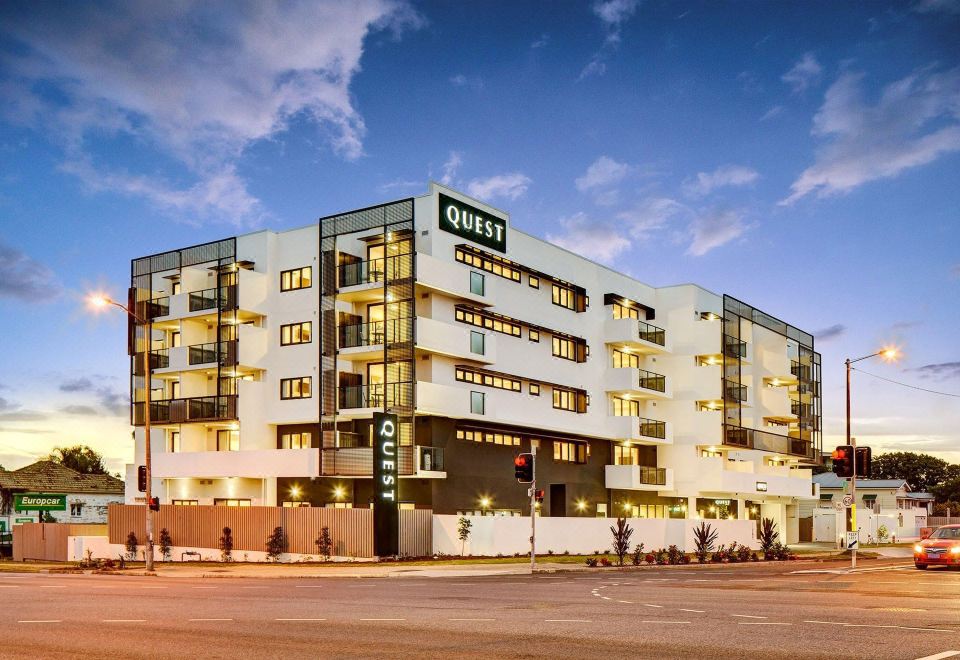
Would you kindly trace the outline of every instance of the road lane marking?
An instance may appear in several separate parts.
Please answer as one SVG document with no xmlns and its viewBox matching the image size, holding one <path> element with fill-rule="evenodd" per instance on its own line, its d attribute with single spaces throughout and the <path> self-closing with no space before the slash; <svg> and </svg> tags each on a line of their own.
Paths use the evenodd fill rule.
<svg viewBox="0 0 960 660">
<path fill-rule="evenodd" d="M 653 608 L 662 608 L 665 606 L 654 604 L 646 604 L 646 603 L 642 606 Z"/>
<path fill-rule="evenodd" d="M 40 588 L 66 588 L 67 585 L 41 585 Z"/>
<path fill-rule="evenodd" d="M 642 620 L 641 623 L 662 624 L 689 624 L 692 622 L 686 621 L 659 620 Z"/>
<path fill-rule="evenodd" d="M 19 585 L 10 585 L 0 584 L 0 588 L 18 588 L 21 586 Z"/>
<path fill-rule="evenodd" d="M 603 599 L 607 600 L 611 600 L 611 598 L 606 596 L 599 596 Z"/>
<path fill-rule="evenodd" d="M 241 586 L 242 589 L 267 589 L 267 587 L 265 586 Z M 166 587 L 162 587 L 160 588 L 164 588 Z"/>
<path fill-rule="evenodd" d="M 194 622 L 216 622 L 229 621 L 233 621 L 233 618 L 192 618 L 187 621 Z"/>
<path fill-rule="evenodd" d="M 843 622 L 832 621 L 810 620 L 805 620 L 802 622 L 806 623 L 819 624 L 833 625 L 846 626 L 851 624 Z"/>
<path fill-rule="evenodd" d="M 952 650 L 947 650 L 939 653 L 918 658 L 915 660 L 943 660 L 943 659 L 955 656 L 960 655 L 960 651 Z"/>
<path fill-rule="evenodd" d="M 495 621 L 495 618 L 450 618 L 449 621 Z"/>
<path fill-rule="evenodd" d="M 754 621 L 749 622 L 738 622 L 738 625 L 779 625 L 788 626 L 793 625 L 792 623 L 782 622 L 774 622 Z"/>
<path fill-rule="evenodd" d="M 61 620 L 19 620 L 18 623 L 61 623 Z"/>
<path fill-rule="evenodd" d="M 214 586 L 193 586 L 190 588 L 197 589 L 217 589 L 220 587 Z"/>
<path fill-rule="evenodd" d="M 146 622 L 146 620 L 142 619 L 105 619 L 101 622 L 108 623 L 135 623 Z"/>
<path fill-rule="evenodd" d="M 680 608 L 680 611 L 688 612 L 693 613 L 704 613 L 706 612 L 702 610 L 688 609 Z"/>
<path fill-rule="evenodd" d="M 143 586 L 140 588 L 147 589 L 166 589 L 169 587 L 163 586 Z"/>
<path fill-rule="evenodd" d="M 546 619 L 545 622 L 572 622 L 587 623 L 591 623 L 591 620 L 579 619 Z"/>
<path fill-rule="evenodd" d="M 276 618 L 275 621 L 300 622 L 312 622 L 325 621 L 328 619 L 322 618 Z"/>
<path fill-rule="evenodd" d="M 631 601 L 621 600 L 616 601 L 619 603 L 626 604 L 635 604 Z"/>
<path fill-rule="evenodd" d="M 735 614 L 730 615 L 733 617 L 743 618 L 758 619 L 766 619 L 769 617 L 763 616 L 751 615 Z"/>
<path fill-rule="evenodd" d="M 322 585 L 295 585 L 295 588 L 324 588 L 324 586 Z M 375 586 L 373 585 L 362 585 L 365 586 Z M 350 585 L 353 586 L 361 586 L 359 585 Z"/>
</svg>

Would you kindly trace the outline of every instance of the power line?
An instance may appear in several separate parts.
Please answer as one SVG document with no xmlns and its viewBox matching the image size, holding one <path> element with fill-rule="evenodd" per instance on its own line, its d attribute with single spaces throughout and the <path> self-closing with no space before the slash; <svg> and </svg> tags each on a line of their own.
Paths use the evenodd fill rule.
<svg viewBox="0 0 960 660">
<path fill-rule="evenodd" d="M 851 369 L 872 377 L 894 384 L 912 389 L 949 397 L 960 398 L 960 394 L 939 391 L 928 389 L 913 385 L 894 380 L 868 372 L 862 370 L 862 369 L 851 367 Z"/>
</svg>

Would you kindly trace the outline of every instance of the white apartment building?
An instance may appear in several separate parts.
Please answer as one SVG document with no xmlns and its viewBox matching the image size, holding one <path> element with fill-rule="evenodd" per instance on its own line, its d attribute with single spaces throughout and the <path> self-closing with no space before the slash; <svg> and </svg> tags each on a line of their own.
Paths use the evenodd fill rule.
<svg viewBox="0 0 960 660">
<path fill-rule="evenodd" d="M 307 227 L 282 232 L 264 231 L 133 260 L 131 301 L 152 319 L 149 347 L 152 355 L 151 404 L 154 492 L 166 504 L 369 506 L 372 495 L 371 416 L 382 409 L 401 416 L 400 496 L 403 506 L 432 508 L 436 513 L 520 514 L 529 499 L 513 475 L 513 456 L 536 446 L 538 487 L 545 491 L 540 515 L 777 519 L 787 539 L 796 540 L 798 502 L 819 498 L 808 467 L 820 458 L 820 360 L 811 335 L 730 297 L 691 284 L 655 288 L 511 227 L 509 214 L 433 182 L 426 195 L 323 218 Z M 144 326 L 130 326 L 132 421 L 136 429 L 135 463 L 127 467 L 127 501 L 138 501 L 135 468 L 144 462 L 142 352 L 146 347 Z"/>
</svg>

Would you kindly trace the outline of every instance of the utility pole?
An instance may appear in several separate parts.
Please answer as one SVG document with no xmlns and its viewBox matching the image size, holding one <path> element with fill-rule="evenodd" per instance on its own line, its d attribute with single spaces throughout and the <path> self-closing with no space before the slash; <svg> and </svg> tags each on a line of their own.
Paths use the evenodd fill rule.
<svg viewBox="0 0 960 660">
<path fill-rule="evenodd" d="M 531 546 L 530 557 L 531 573 L 535 572 L 536 568 L 535 547 L 535 533 L 536 527 L 535 523 L 536 517 L 536 496 L 537 492 L 536 471 L 536 459 L 537 445 L 532 443 L 531 450 L 533 457 L 533 478 L 529 492 L 530 496 L 531 532 L 530 542 Z"/>
<path fill-rule="evenodd" d="M 145 330 L 144 373 L 145 390 L 144 401 L 144 442 L 145 454 L 146 488 L 145 494 L 147 506 L 145 526 L 147 538 L 147 545 L 145 555 L 145 570 L 151 573 L 154 569 L 153 512 L 152 508 L 151 429 L 150 415 L 152 377 L 150 355 L 152 344 L 152 331 L 151 312 L 148 301 L 148 308 L 145 315 L 146 319 L 144 323 Z"/>
<path fill-rule="evenodd" d="M 851 421 L 851 361 L 848 357 L 845 361 L 846 371 L 846 436 L 847 444 L 853 448 L 852 457 L 853 469 L 850 484 L 850 493 L 853 500 L 851 506 L 851 531 L 858 532 L 856 510 L 856 490 L 857 464 L 856 439 L 851 434 L 851 429 L 850 425 Z M 856 569 L 857 546 L 855 545 L 851 550 L 851 569 Z"/>
</svg>

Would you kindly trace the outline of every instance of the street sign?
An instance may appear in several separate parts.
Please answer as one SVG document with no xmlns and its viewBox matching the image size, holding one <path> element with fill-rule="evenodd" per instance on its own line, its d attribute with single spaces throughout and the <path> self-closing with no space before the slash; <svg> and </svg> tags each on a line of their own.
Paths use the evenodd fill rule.
<svg viewBox="0 0 960 660">
<path fill-rule="evenodd" d="M 846 534 L 846 550 L 853 550 L 858 548 L 859 540 L 859 531 L 848 531 Z"/>
<path fill-rule="evenodd" d="M 853 505 L 854 501 L 853 496 L 847 493 L 842 499 L 842 503 L 844 507 L 849 507 Z"/>
<path fill-rule="evenodd" d="M 837 511 L 841 511 L 845 508 L 844 504 L 840 501 L 834 501 L 834 507 Z"/>
<path fill-rule="evenodd" d="M 35 511 L 62 511 L 66 510 L 66 494 L 30 493 L 15 494 L 14 508 L 16 512 Z"/>
<path fill-rule="evenodd" d="M 374 554 L 379 557 L 387 557 L 399 554 L 398 460 L 397 455 L 399 418 L 396 414 L 374 413 L 373 417 L 374 435 L 373 459 L 374 497 L 373 515 L 374 521 Z"/>
</svg>

